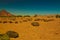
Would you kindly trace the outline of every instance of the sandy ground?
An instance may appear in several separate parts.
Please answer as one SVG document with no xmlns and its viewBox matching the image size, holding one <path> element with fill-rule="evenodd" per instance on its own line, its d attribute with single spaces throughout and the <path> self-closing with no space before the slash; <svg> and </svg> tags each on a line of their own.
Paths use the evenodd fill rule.
<svg viewBox="0 0 60 40">
<path fill-rule="evenodd" d="M 3 21 L 1 22 L 6 21 L 8 22 L 8 23 L 0 23 L 0 33 L 5 33 L 10 30 L 17 31 L 15 32 L 19 33 L 19 38 L 13 39 L 10 40 L 60 40 L 60 19 L 59 18 L 51 17 L 43 16 L 39 16 L 37 17 L 25 17 L 27 18 L 23 17 L 19 17 L 17 18 L 16 16 L 15 20 L 11 20 L 14 18 L 8 18 L 10 19 L 6 18 L 1 18 L 0 16 L 0 21 Z M 38 22 L 39 24 L 39 26 L 34 26 L 30 24 L 33 22 Z M 43 21 L 43 19 L 49 20 L 53 20 L 51 21 Z M 26 19 L 30 19 L 30 21 L 26 21 L 26 22 L 22 20 L 28 20 Z M 33 21 L 36 19 L 41 19 L 38 21 Z M 9 21 L 13 21 L 13 23 L 10 23 L 9 24 Z M 18 23 L 14 23 L 16 21 L 18 21 Z"/>
</svg>

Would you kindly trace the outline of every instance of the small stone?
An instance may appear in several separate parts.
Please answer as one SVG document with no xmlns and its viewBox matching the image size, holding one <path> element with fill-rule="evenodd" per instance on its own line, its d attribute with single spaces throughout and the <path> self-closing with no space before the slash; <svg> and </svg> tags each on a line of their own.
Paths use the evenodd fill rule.
<svg viewBox="0 0 60 40">
<path fill-rule="evenodd" d="M 37 22 L 32 22 L 31 25 L 34 26 L 39 26 L 39 23 Z"/>
<path fill-rule="evenodd" d="M 9 31 L 5 33 L 11 38 L 18 38 L 19 36 L 19 34 L 17 32 L 13 31 Z"/>
</svg>

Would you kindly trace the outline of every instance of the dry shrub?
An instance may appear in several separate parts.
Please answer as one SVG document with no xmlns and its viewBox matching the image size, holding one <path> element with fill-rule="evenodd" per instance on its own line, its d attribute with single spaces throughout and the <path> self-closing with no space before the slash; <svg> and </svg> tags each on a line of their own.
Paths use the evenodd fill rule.
<svg viewBox="0 0 60 40">
<path fill-rule="evenodd" d="M 27 20 L 23 20 L 23 22 L 27 22 Z"/>
<path fill-rule="evenodd" d="M 1 24 L 3 22 L 1 21 L 0 21 Z"/>
<path fill-rule="evenodd" d="M 43 19 L 44 22 L 48 22 L 48 20 L 47 19 Z"/>
<path fill-rule="evenodd" d="M 56 15 L 56 18 L 60 18 L 60 15 Z"/>
<path fill-rule="evenodd" d="M 5 33 L 11 38 L 18 38 L 19 36 L 19 34 L 17 32 L 13 31 L 9 31 Z"/>
<path fill-rule="evenodd" d="M 34 17 L 37 17 L 39 15 L 35 14 Z"/>
<path fill-rule="evenodd" d="M 7 21 L 3 21 L 3 23 L 7 23 Z"/>
<path fill-rule="evenodd" d="M 15 21 L 15 23 L 18 23 L 18 21 Z"/>
<path fill-rule="evenodd" d="M 14 23 L 11 21 L 9 21 L 9 23 Z"/>
<path fill-rule="evenodd" d="M 26 15 L 23 17 L 30 17 L 30 15 Z"/>
<path fill-rule="evenodd" d="M 33 21 L 40 21 L 42 19 L 36 19 Z"/>
<path fill-rule="evenodd" d="M 55 16 L 47 16 L 47 18 L 53 18 Z"/>
<path fill-rule="evenodd" d="M 32 21 L 32 18 L 29 18 L 26 20 L 31 21 Z"/>
<path fill-rule="evenodd" d="M 39 23 L 37 22 L 32 22 L 31 25 L 34 26 L 39 26 Z"/>
<path fill-rule="evenodd" d="M 22 21 L 19 22 L 22 23 Z"/>
<path fill-rule="evenodd" d="M 10 40 L 9 36 L 6 34 L 0 34 L 0 40 Z"/>
<path fill-rule="evenodd" d="M 24 17 L 21 15 L 17 15 L 19 16 L 15 16 L 18 17 Z"/>
<path fill-rule="evenodd" d="M 48 19 L 50 20 L 44 19 L 42 20 L 45 22 L 54 21 L 54 19 Z"/>
</svg>

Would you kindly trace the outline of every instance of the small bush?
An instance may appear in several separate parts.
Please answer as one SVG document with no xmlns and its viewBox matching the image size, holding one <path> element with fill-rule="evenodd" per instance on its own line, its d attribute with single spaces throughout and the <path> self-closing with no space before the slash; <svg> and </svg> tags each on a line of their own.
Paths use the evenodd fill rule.
<svg viewBox="0 0 60 40">
<path fill-rule="evenodd" d="M 32 19 L 27 19 L 28 21 L 32 21 Z"/>
<path fill-rule="evenodd" d="M 42 19 L 36 19 L 33 21 L 40 21 Z"/>
<path fill-rule="evenodd" d="M 35 14 L 34 17 L 37 17 L 39 15 Z"/>
<path fill-rule="evenodd" d="M 32 22 L 31 25 L 34 26 L 39 26 L 39 23 L 37 22 Z"/>
<path fill-rule="evenodd" d="M 24 17 L 31 17 L 29 15 L 25 15 Z"/>
<path fill-rule="evenodd" d="M 7 23 L 7 21 L 3 21 L 3 23 Z"/>
<path fill-rule="evenodd" d="M 3 22 L 1 21 L 0 21 L 1 24 Z"/>
<path fill-rule="evenodd" d="M 48 19 L 50 20 L 44 19 L 42 20 L 45 22 L 54 21 L 54 19 Z"/>
<path fill-rule="evenodd" d="M 19 22 L 22 23 L 22 21 Z"/>
<path fill-rule="evenodd" d="M 5 33 L 11 38 L 18 38 L 19 36 L 19 34 L 17 32 L 13 31 L 9 31 Z"/>
<path fill-rule="evenodd" d="M 48 20 L 44 19 L 43 20 L 44 22 L 48 22 Z"/>
<path fill-rule="evenodd" d="M 18 23 L 18 21 L 15 21 L 15 23 Z"/>
<path fill-rule="evenodd" d="M 22 15 L 18 15 L 17 17 L 24 17 Z"/>
<path fill-rule="evenodd" d="M 23 20 L 23 22 L 27 22 L 27 20 Z"/>
<path fill-rule="evenodd" d="M 10 40 L 9 36 L 6 34 L 0 34 L 0 40 Z"/>
<path fill-rule="evenodd" d="M 9 23 L 14 23 L 11 21 L 9 21 Z"/>
<path fill-rule="evenodd" d="M 60 18 L 60 15 L 56 15 L 56 18 Z"/>
</svg>

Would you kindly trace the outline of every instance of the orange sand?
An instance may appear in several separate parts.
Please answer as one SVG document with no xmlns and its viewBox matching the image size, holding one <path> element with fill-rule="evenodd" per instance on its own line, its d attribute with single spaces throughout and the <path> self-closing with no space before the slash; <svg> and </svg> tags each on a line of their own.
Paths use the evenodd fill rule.
<svg viewBox="0 0 60 40">
<path fill-rule="evenodd" d="M 53 17 L 49 18 L 46 17 L 48 16 L 40 16 L 36 17 L 31 17 L 23 18 L 25 17 L 20 18 L 16 18 L 15 21 L 11 20 L 14 22 L 17 21 L 19 22 L 17 24 L 15 23 L 7 23 L 3 24 L 5 23 L 0 23 L 0 33 L 6 33 L 6 31 L 13 30 L 17 32 L 18 34 L 19 32 L 19 38 L 13 39 L 10 40 L 60 40 L 60 19 L 58 18 Z M 43 19 L 54 19 L 54 21 L 45 22 L 43 21 L 36 21 L 39 22 L 40 26 L 32 26 L 31 23 L 35 21 L 33 20 L 38 18 Z M 24 22 L 22 21 L 24 20 L 28 18 L 31 18 L 32 20 L 33 21 Z M 0 17 L 0 20 L 3 21 L 4 21 L 3 18 Z M 9 21 L 11 19 L 7 19 L 5 18 L 6 21 Z M 21 21 L 23 22 L 21 24 L 19 21 Z"/>
</svg>

